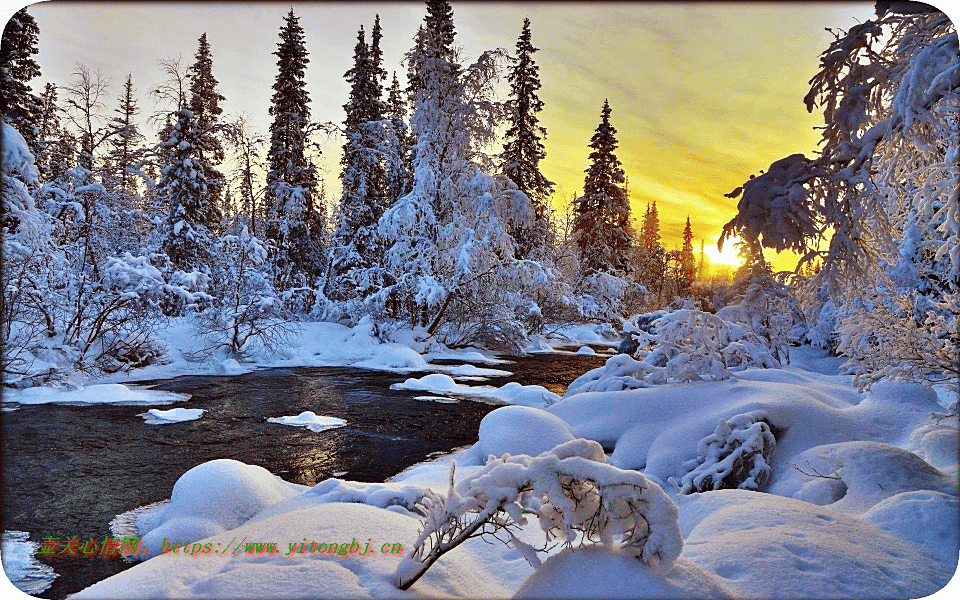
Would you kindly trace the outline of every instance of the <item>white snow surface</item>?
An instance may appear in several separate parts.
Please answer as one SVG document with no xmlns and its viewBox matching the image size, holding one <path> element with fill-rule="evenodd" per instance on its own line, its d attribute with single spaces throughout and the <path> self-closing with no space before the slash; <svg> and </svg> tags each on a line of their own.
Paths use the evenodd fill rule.
<svg viewBox="0 0 960 600">
<path fill-rule="evenodd" d="M 53 568 L 40 562 L 36 559 L 35 554 L 39 547 L 39 543 L 29 540 L 29 533 L 17 531 L 3 531 L 0 546 L 0 554 L 2 554 L 2 565 L 5 576 L 17 589 L 32 596 L 38 595 L 49 587 L 57 576 Z"/>
<path fill-rule="evenodd" d="M 329 429 L 345 426 L 347 421 L 339 418 L 326 416 L 319 416 L 311 411 L 304 411 L 298 415 L 292 416 L 273 417 L 266 420 L 269 422 L 293 426 L 303 426 L 315 432 L 320 432 Z"/>
<path fill-rule="evenodd" d="M 100 404 L 161 405 L 189 400 L 190 395 L 156 390 L 152 390 L 119 384 L 97 384 L 70 390 L 45 387 L 37 387 L 22 389 L 3 389 L 3 401 L 25 404 Z"/>
<path fill-rule="evenodd" d="M 168 424 L 199 419 L 203 413 L 205 409 L 197 409 L 176 408 L 167 410 L 152 409 L 138 416 L 143 416 L 146 424 Z"/>
<path fill-rule="evenodd" d="M 505 403 L 543 408 L 559 401 L 560 397 L 542 386 L 536 385 L 530 385 L 524 386 L 515 382 L 510 382 L 498 388 L 490 386 L 469 386 L 458 383 L 450 376 L 440 373 L 436 373 L 417 378 L 410 378 L 401 383 L 392 385 L 391 388 L 449 394 L 463 396 L 498 400 Z"/>
<path fill-rule="evenodd" d="M 830 361 L 804 349 L 804 363 L 818 368 L 746 369 L 728 380 L 664 385 L 614 392 L 591 392 L 567 397 L 545 410 L 521 406 L 499 407 L 482 421 L 478 444 L 410 468 L 386 483 L 370 484 L 329 479 L 311 488 L 286 483 L 261 468 L 226 460 L 202 464 L 183 475 L 174 488 L 173 501 L 136 520 L 149 548 L 167 538 L 225 545 L 234 539 L 278 541 L 281 555 L 162 555 L 85 589 L 77 598 L 228 597 L 396 597 L 402 595 L 434 597 L 626 597 L 859 598 L 921 597 L 944 587 L 955 571 L 960 550 L 956 472 L 957 418 L 931 419 L 931 412 L 944 413 L 944 399 L 912 384 L 879 384 L 870 392 L 859 394 L 848 377 L 829 371 Z M 536 572 L 516 549 L 473 538 L 442 557 L 405 595 L 391 583 L 400 558 L 381 554 L 365 557 L 286 553 L 289 543 L 307 540 L 370 543 L 403 543 L 407 552 L 421 530 L 419 498 L 429 490 L 441 497 L 448 493 L 450 466 L 455 461 L 457 483 L 484 475 L 489 453 L 541 454 L 578 436 L 597 441 L 613 451 L 605 460 L 613 467 L 640 470 L 649 485 L 659 485 L 676 507 L 674 518 L 684 546 L 670 568 L 652 569 L 604 547 L 550 550 Z M 747 414 L 766 423 L 776 438 L 769 481 L 758 491 L 728 489 L 679 495 L 680 465 L 697 457 L 697 443 L 716 430 L 719 421 Z M 535 547 L 543 543 L 543 532 L 534 518 L 517 531 L 518 540 Z"/>
<path fill-rule="evenodd" d="M 173 489 L 170 503 L 159 509 L 153 518 L 141 517 L 138 523 L 148 558 L 160 554 L 164 540 L 195 541 L 238 527 L 270 505 L 305 491 L 306 487 L 286 482 L 275 476 L 264 468 L 229 459 L 219 459 L 201 464 L 191 469 L 179 478 Z"/>
<path fill-rule="evenodd" d="M 688 560 L 678 559 L 667 572 L 661 572 L 646 566 L 630 555 L 589 547 L 585 548 L 566 549 L 551 557 L 524 582 L 514 597 L 518 599 L 601 598 L 632 599 L 641 597 L 645 599 L 672 599 L 731 598 L 735 597 L 722 585 L 722 579 L 701 569 Z"/>
</svg>

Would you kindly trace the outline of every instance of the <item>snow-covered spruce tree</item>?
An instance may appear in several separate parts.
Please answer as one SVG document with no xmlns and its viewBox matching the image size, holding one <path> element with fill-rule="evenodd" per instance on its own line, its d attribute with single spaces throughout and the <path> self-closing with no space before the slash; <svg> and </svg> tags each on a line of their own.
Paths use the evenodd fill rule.
<svg viewBox="0 0 960 600">
<path fill-rule="evenodd" d="M 199 39 L 195 62 L 186 73 L 189 80 L 190 101 L 188 107 L 192 113 L 198 135 L 194 149 L 196 158 L 204 164 L 208 190 L 212 203 L 222 215 L 221 190 L 225 179 L 216 167 L 224 160 L 224 152 L 220 138 L 219 117 L 223 111 L 219 103 L 225 99 L 217 90 L 218 83 L 213 74 L 213 64 L 210 47 L 205 32 Z M 219 220 L 206 223 L 207 227 L 213 231 L 219 229 Z"/>
<path fill-rule="evenodd" d="M 385 158 L 386 174 L 386 188 L 389 205 L 395 203 L 398 199 L 409 191 L 413 178 L 409 160 L 410 148 L 410 135 L 407 123 L 407 112 L 406 99 L 402 92 L 395 71 L 391 86 L 388 93 L 386 118 L 389 119 L 391 132 L 395 141 L 389 148 Z"/>
<path fill-rule="evenodd" d="M 621 163 L 614 153 L 618 145 L 616 130 L 610 122 L 611 109 L 606 99 L 601 114 L 601 120 L 591 141 L 590 167 L 586 171 L 583 195 L 576 200 L 574 230 L 575 239 L 587 274 L 602 272 L 614 274 L 626 274 L 630 271 L 629 254 L 632 244 L 627 231 L 630 213 L 629 199 L 623 186 L 625 179 Z"/>
<path fill-rule="evenodd" d="M 384 288 L 369 299 L 371 310 L 427 327 L 430 336 L 439 332 L 449 341 L 489 341 L 494 346 L 524 337 L 522 319 L 539 311 L 517 290 L 536 281 L 545 281 L 549 277 L 538 263 L 514 259 L 514 242 L 508 232 L 513 225 L 533 219 L 529 200 L 507 177 L 485 175 L 495 169 L 493 162 L 481 149 L 490 144 L 503 113 L 502 105 L 491 100 L 501 52 L 484 52 L 475 64 L 463 69 L 452 46 L 454 33 L 448 4 L 433 2 L 408 59 L 414 74 L 415 90 L 412 129 L 417 141 L 413 160 L 415 177 L 412 190 L 396 202 L 381 218 L 378 229 L 385 241 L 384 265 L 388 272 Z"/>
<path fill-rule="evenodd" d="M 690 220 L 688 215 L 683 233 L 683 243 L 680 254 L 680 276 L 678 282 L 678 290 L 681 295 L 687 293 L 694 282 L 696 277 L 696 260 L 694 255 L 692 241 L 693 237 Z"/>
<path fill-rule="evenodd" d="M 307 144 L 311 127 L 309 105 L 310 99 L 305 87 L 305 70 L 309 61 L 304 42 L 304 32 L 291 8 L 280 31 L 280 40 L 276 53 L 279 71 L 273 86 L 274 93 L 270 110 L 273 120 L 270 127 L 271 141 L 267 156 L 268 162 L 267 185 L 265 197 L 266 236 L 272 243 L 272 261 L 275 272 L 274 284 L 280 291 L 309 288 L 313 286 L 322 268 L 320 241 L 324 234 L 324 219 L 316 207 L 315 196 L 317 183 L 316 168 L 307 156 Z"/>
<path fill-rule="evenodd" d="M 111 149 L 107 155 L 108 173 L 104 178 L 105 185 L 123 198 L 123 202 L 132 208 L 142 208 L 142 204 L 137 201 L 140 180 L 136 174 L 139 170 L 139 163 L 145 151 L 141 144 L 146 140 L 136 124 L 136 117 L 139 112 L 134 95 L 132 77 L 129 73 L 119 100 L 119 106 L 115 111 L 116 115 L 110 123 L 113 133 L 110 143 Z"/>
<path fill-rule="evenodd" d="M 362 298 L 375 286 L 369 275 L 369 269 L 379 265 L 381 252 L 376 231 L 377 224 L 389 202 L 384 157 L 381 149 L 385 142 L 388 124 L 384 119 L 386 107 L 381 98 L 382 94 L 379 41 L 379 17 L 375 26 L 373 43 L 368 46 L 361 26 L 354 54 L 354 65 L 344 76 L 351 85 L 349 102 L 343 106 L 346 113 L 344 131 L 347 139 L 343 148 L 341 179 L 342 185 L 341 201 L 331 251 L 330 277 L 327 284 L 333 298 L 344 300 Z"/>
<path fill-rule="evenodd" d="M 926 4 L 877 2 L 877 17 L 840 33 L 821 56 L 820 68 L 805 99 L 808 109 L 823 108 L 825 123 L 818 157 L 811 159 L 796 154 L 777 161 L 729 195 L 740 198 L 737 216 L 725 226 L 724 237 L 737 234 L 776 250 L 792 249 L 807 260 L 822 259 L 822 270 L 809 282 L 816 292 L 805 296 L 819 301 L 807 309 L 811 318 L 822 312 L 826 297 L 831 299 L 839 316 L 840 347 L 864 386 L 882 377 L 900 377 L 928 384 L 946 380 L 960 386 L 958 316 L 960 301 L 960 211 L 958 207 L 960 140 L 956 124 L 960 113 L 960 59 L 955 25 L 941 12 Z M 829 248 L 819 251 L 821 240 L 829 236 Z"/>
<path fill-rule="evenodd" d="M 40 75 L 40 67 L 33 57 L 38 53 L 39 29 L 33 17 L 27 12 L 26 8 L 21 8 L 6 24 L 0 42 L 0 117 L 15 128 L 25 138 L 32 152 L 36 151 L 37 120 L 41 110 L 40 99 L 33 94 L 29 82 Z"/>
<path fill-rule="evenodd" d="M 661 308 L 663 304 L 662 297 L 667 278 L 666 274 L 667 266 L 667 253 L 662 244 L 658 211 L 655 200 L 652 204 L 648 204 L 642 221 L 639 233 L 639 242 L 634 253 L 635 279 L 649 290 L 654 303 L 654 308 Z"/>
<path fill-rule="evenodd" d="M 579 255 L 582 272 L 577 285 L 577 292 L 590 300 L 586 303 L 599 308 L 591 318 L 608 318 L 617 312 L 624 297 L 633 285 L 627 278 L 633 270 L 630 262 L 632 243 L 629 233 L 630 203 L 624 186 L 625 178 L 621 163 L 614 153 L 617 147 L 616 130 L 610 122 L 611 107 L 605 99 L 601 114 L 601 122 L 591 140 L 590 165 L 586 171 L 583 195 L 574 201 L 575 219 L 573 225 L 573 236 Z"/>
<path fill-rule="evenodd" d="M 37 125 L 38 126 L 36 164 L 41 181 L 51 181 L 61 176 L 69 169 L 75 158 L 75 152 L 76 140 L 64 128 L 60 117 L 62 111 L 57 102 L 57 87 L 53 84 L 47 83 L 40 98 L 41 104 L 41 110 Z"/>
<path fill-rule="evenodd" d="M 553 192 L 554 184 L 546 178 L 540 170 L 539 163 L 546 155 L 543 142 L 548 132 L 539 123 L 538 113 L 543 109 L 543 102 L 536 93 L 541 87 L 538 67 L 532 55 L 539 50 L 531 43 L 530 19 L 525 18 L 520 36 L 516 45 L 518 56 L 510 58 L 514 65 L 507 74 L 511 89 L 511 97 L 507 104 L 507 119 L 511 126 L 506 130 L 503 151 L 500 155 L 501 169 L 531 201 L 534 211 L 534 221 L 532 227 L 515 229 L 510 233 L 516 241 L 518 258 L 528 258 L 534 249 L 544 245 L 549 231 L 549 220 L 547 200 Z"/>
<path fill-rule="evenodd" d="M 200 130 L 191 110 L 182 108 L 176 114 L 176 121 L 168 139 L 161 146 L 168 149 L 170 164 L 164 167 L 158 192 L 166 201 L 169 209 L 162 248 L 176 268 L 184 272 L 200 272 L 209 277 L 215 236 L 207 224 L 220 222 L 221 214 L 212 194 L 212 186 L 208 185 L 205 163 L 200 159 L 197 147 Z"/>
</svg>

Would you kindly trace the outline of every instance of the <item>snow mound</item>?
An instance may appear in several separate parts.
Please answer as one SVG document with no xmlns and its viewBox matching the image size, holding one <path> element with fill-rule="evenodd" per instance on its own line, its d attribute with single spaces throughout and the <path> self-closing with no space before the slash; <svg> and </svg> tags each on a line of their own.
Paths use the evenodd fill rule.
<svg viewBox="0 0 960 600">
<path fill-rule="evenodd" d="M 450 374 L 455 376 L 468 377 L 479 377 L 483 378 L 490 377 L 512 376 L 512 372 L 499 369 L 485 368 L 481 368 L 471 364 L 453 365 L 440 365 L 428 364 L 429 369 L 436 371 Z"/>
<path fill-rule="evenodd" d="M 263 519 L 252 520 L 234 530 L 201 540 L 213 549 L 225 547 L 240 540 L 277 541 L 278 555 L 237 553 L 226 556 L 212 553 L 182 554 L 166 553 L 97 583 L 73 596 L 78 600 L 89 598 L 345 598 L 372 598 L 395 597 L 399 594 L 391 579 L 401 556 L 381 553 L 382 543 L 401 543 L 407 553 L 407 543 L 417 538 L 420 520 L 366 505 L 333 503 L 320 505 Z M 527 577 L 531 570 L 515 551 L 509 551 L 513 560 L 506 560 L 489 545 L 477 539 L 464 544 L 464 551 L 449 553 L 417 583 L 416 591 L 428 597 L 510 597 L 518 581 Z M 369 549 L 377 554 L 340 556 L 317 552 L 298 553 L 304 538 L 310 543 L 345 542 L 357 541 L 361 551 L 371 539 Z M 298 551 L 287 555 L 293 542 Z"/>
<path fill-rule="evenodd" d="M 524 406 L 510 406 L 497 409 L 487 414 L 479 425 L 479 446 L 484 455 L 500 456 L 506 453 L 513 455 L 523 454 L 536 456 L 551 449 L 560 444 L 576 438 L 569 426 L 560 419 L 540 409 Z"/>
<path fill-rule="evenodd" d="M 206 410 L 200 409 L 173 408 L 168 410 L 152 409 L 137 416 L 143 416 L 146 424 L 156 425 L 169 424 L 199 419 Z"/>
<path fill-rule="evenodd" d="M 264 468 L 229 459 L 219 459 L 201 464 L 189 470 L 179 478 L 174 486 L 170 502 L 156 520 L 155 527 L 148 531 L 141 531 L 143 544 L 148 550 L 144 558 L 156 557 L 160 552 L 164 539 L 195 542 L 200 539 L 237 527 L 248 520 L 266 507 L 305 491 L 306 487 L 288 483 L 275 476 Z"/>
<path fill-rule="evenodd" d="M 589 346 L 581 346 L 576 352 L 576 354 L 581 355 L 597 355 L 596 351 Z"/>
<path fill-rule="evenodd" d="M 484 353 L 474 350 L 462 350 L 446 349 L 442 351 L 429 352 L 423 356 L 428 360 L 457 360 L 487 364 L 504 364 L 512 361 L 497 358 L 489 353 Z M 436 368 L 432 364 L 430 368 Z"/>
<path fill-rule="evenodd" d="M 938 491 L 914 491 L 894 495 L 880 502 L 864 514 L 864 519 L 885 530 L 941 556 L 946 563 L 956 560 L 960 551 L 960 506 L 956 497 Z"/>
<path fill-rule="evenodd" d="M 539 385 L 529 385 L 525 386 L 515 382 L 509 382 L 497 390 L 495 397 L 510 404 L 520 405 L 538 408 L 549 406 L 560 400 L 560 397 L 556 394 Z"/>
<path fill-rule="evenodd" d="M 424 376 L 418 379 L 414 378 L 409 378 L 402 383 L 392 385 L 390 389 L 400 389 L 421 391 L 442 392 L 449 392 L 458 391 L 461 389 L 477 389 L 458 384 L 448 375 L 437 373 Z"/>
<path fill-rule="evenodd" d="M 279 502 L 267 508 L 250 521 L 257 521 L 287 512 L 295 511 L 326 503 L 349 503 L 364 504 L 378 508 L 391 509 L 402 514 L 419 515 L 421 511 L 416 506 L 417 502 L 430 490 L 424 486 L 395 483 L 362 483 L 330 478 L 318 484 L 301 494 Z"/>
<path fill-rule="evenodd" d="M 620 342 L 622 335 L 614 329 L 612 325 L 608 323 L 597 324 L 583 323 L 573 323 L 551 327 L 552 332 L 548 340 L 551 346 L 555 347 L 574 344 L 582 344 L 615 345 Z"/>
<path fill-rule="evenodd" d="M 50 587 L 54 579 L 58 576 L 50 566 L 41 563 L 34 557 L 39 545 L 35 542 L 29 541 L 29 533 L 17 531 L 3 531 L 0 552 L 2 556 L 2 566 L 5 575 L 16 588 L 29 595 L 34 596 L 39 594 Z"/>
<path fill-rule="evenodd" d="M 944 562 L 915 545 L 856 517 L 796 500 L 744 490 L 721 490 L 687 497 L 679 506 L 681 526 L 689 530 L 682 557 L 720 578 L 735 596 L 761 598 L 919 598 L 934 592 L 950 581 L 957 561 Z"/>
<path fill-rule="evenodd" d="M 915 430 L 911 435 L 911 446 L 916 448 L 916 453 L 934 467 L 946 470 L 952 468 L 955 472 L 960 458 L 960 431 L 955 425 L 935 424 L 930 424 Z"/>
<path fill-rule="evenodd" d="M 44 387 L 36 387 L 19 390 L 4 390 L 4 402 L 15 402 L 21 404 L 109 404 L 160 405 L 184 401 L 190 399 L 190 395 L 127 386 L 119 384 L 99 384 L 84 387 L 74 390 L 66 390 Z"/>
<path fill-rule="evenodd" d="M 278 366 L 346 366 L 400 372 L 427 370 L 427 363 L 421 355 L 407 346 L 399 344 L 381 341 L 378 336 L 376 325 L 369 316 L 364 316 L 353 329 L 334 323 L 303 323 L 303 330 L 299 347 L 294 349 L 291 357 L 275 364 Z"/>
<path fill-rule="evenodd" d="M 599 547 L 565 549 L 551 557 L 524 582 L 514 597 L 518 599 L 527 598 L 621 598 L 625 599 L 726 598 L 733 597 L 720 582 L 719 578 L 704 571 L 689 561 L 681 558 L 674 562 L 672 569 L 666 572 L 655 571 L 628 554 L 610 551 Z"/>
<path fill-rule="evenodd" d="M 292 426 L 300 426 L 305 427 L 315 432 L 320 432 L 329 429 L 346 426 L 346 421 L 340 418 L 325 416 L 319 416 L 311 411 L 305 411 L 296 416 L 271 417 L 266 420 L 269 422 Z"/>
<path fill-rule="evenodd" d="M 956 496 L 957 492 L 956 481 L 946 476 L 911 452 L 888 444 L 865 441 L 854 441 L 813 447 L 797 456 L 793 462 L 797 467 L 791 472 L 787 472 L 776 485 L 769 488 L 771 493 L 801 498 L 816 504 L 829 504 L 802 492 L 806 483 L 812 479 L 821 479 L 821 475 L 841 481 L 844 492 L 843 496 L 830 504 L 833 509 L 853 513 L 863 513 L 886 499 L 901 493 L 922 490 L 938 491 Z"/>
</svg>

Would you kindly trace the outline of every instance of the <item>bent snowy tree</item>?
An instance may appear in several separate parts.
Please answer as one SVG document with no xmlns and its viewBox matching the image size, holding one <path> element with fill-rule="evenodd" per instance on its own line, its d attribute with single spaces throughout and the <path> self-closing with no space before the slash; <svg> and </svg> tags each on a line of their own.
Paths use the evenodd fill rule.
<svg viewBox="0 0 960 600">
<path fill-rule="evenodd" d="M 825 120 L 819 156 L 811 159 L 798 154 L 774 162 L 768 170 L 727 195 L 740 198 L 737 216 L 725 225 L 721 242 L 735 235 L 777 251 L 792 250 L 802 256 L 801 262 L 822 261 L 822 271 L 810 281 L 808 316 L 837 320 L 839 339 L 834 342 L 855 363 L 862 386 L 889 375 L 927 383 L 960 381 L 956 358 L 960 343 L 957 332 L 960 297 L 960 211 L 958 207 L 960 143 L 956 125 L 960 110 L 960 54 L 955 27 L 946 15 L 925 3 L 877 3 L 877 17 L 839 34 L 821 56 L 820 67 L 804 100 L 808 109 L 822 108 Z M 865 315 L 882 311 L 883 319 L 866 319 Z M 826 300 L 832 300 L 835 309 L 823 314 Z"/>
<path fill-rule="evenodd" d="M 536 457 L 524 455 L 495 457 L 468 478 L 455 485 L 453 467 L 450 474 L 450 487 L 445 497 L 428 492 L 418 503 L 426 515 L 423 530 L 414 544 L 414 553 L 402 561 L 395 574 L 395 583 L 400 589 L 407 590 L 444 554 L 470 538 L 487 535 L 513 546 L 534 567 L 541 566 L 537 553 L 557 544 L 602 544 L 607 547 L 618 547 L 650 566 L 668 570 L 679 555 L 683 545 L 676 507 L 659 486 L 651 483 L 640 472 L 622 470 L 607 464 L 602 447 L 593 440 L 575 439 L 564 443 Z M 536 516 L 546 536 L 545 547 L 538 549 L 518 539 L 514 531 L 527 523 L 527 516 Z"/>
</svg>

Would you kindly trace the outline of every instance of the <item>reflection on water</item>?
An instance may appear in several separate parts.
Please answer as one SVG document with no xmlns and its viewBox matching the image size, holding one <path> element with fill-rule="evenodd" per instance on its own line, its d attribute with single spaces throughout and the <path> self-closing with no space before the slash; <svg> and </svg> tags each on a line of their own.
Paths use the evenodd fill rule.
<svg viewBox="0 0 960 600">
<path fill-rule="evenodd" d="M 206 409 L 200 420 L 164 425 L 147 425 L 139 415 L 143 406 L 102 406 L 26 405 L 2 415 L 2 463 L 3 483 L 2 530 L 30 531 L 30 540 L 38 542 L 49 536 L 104 540 L 112 517 L 143 505 L 167 499 L 177 478 L 195 465 L 218 458 L 230 458 L 263 467 L 291 482 L 310 486 L 331 476 L 363 482 L 379 482 L 430 456 L 476 442 L 480 419 L 497 406 L 479 402 L 417 402 L 413 398 L 424 393 L 388 389 L 407 376 L 381 372 L 340 368 L 266 369 L 238 376 L 186 376 L 155 383 L 156 389 L 193 394 L 190 401 L 166 406 Z M 542 385 L 560 394 L 581 373 L 602 363 L 602 358 L 587 356 L 534 355 L 500 367 L 515 372 L 511 377 L 490 378 L 486 384 L 499 386 L 509 381 Z M 53 556 L 40 559 L 60 575 L 41 596 L 58 599 L 131 566 L 116 558 Z M 268 423 L 266 418 L 297 415 L 308 410 L 320 415 L 345 419 L 346 426 L 316 433 L 304 428 Z"/>
</svg>

